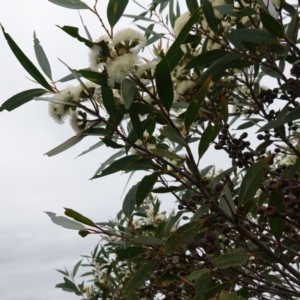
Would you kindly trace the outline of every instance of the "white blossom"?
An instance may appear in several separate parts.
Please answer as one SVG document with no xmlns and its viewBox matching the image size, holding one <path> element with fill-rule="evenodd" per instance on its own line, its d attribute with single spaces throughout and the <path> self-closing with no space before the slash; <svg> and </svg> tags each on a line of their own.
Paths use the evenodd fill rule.
<svg viewBox="0 0 300 300">
<path fill-rule="evenodd" d="M 65 105 L 63 104 L 57 104 L 50 102 L 49 105 L 48 109 L 50 117 L 51 117 L 59 124 L 60 124 L 64 123 L 64 119 L 67 113 L 67 111 L 65 111 Z"/>
<path fill-rule="evenodd" d="M 147 41 L 145 35 L 144 35 L 138 31 L 131 28 L 127 28 L 119 31 L 115 34 L 112 40 L 113 45 L 116 46 L 121 43 L 122 44 L 127 46 L 130 48 L 134 48 L 138 46 L 142 48 L 144 48 L 146 44 Z"/>
<path fill-rule="evenodd" d="M 119 83 L 129 74 L 134 72 L 135 66 L 135 65 L 139 63 L 139 59 L 137 55 L 134 53 L 128 53 L 117 57 L 113 60 L 109 59 L 107 63 L 108 83 L 110 87 L 114 87 L 115 82 Z"/>
<path fill-rule="evenodd" d="M 89 50 L 88 56 L 89 54 L 89 64 L 91 69 L 95 71 L 98 71 L 99 67 L 101 52 L 101 48 L 99 46 L 95 45 Z"/>
<path fill-rule="evenodd" d="M 158 62 L 156 61 L 149 61 L 139 66 L 138 67 L 135 73 L 137 77 L 141 78 L 146 72 L 149 72 L 149 75 L 152 77 L 154 77 L 154 74 L 156 66 Z"/>
<path fill-rule="evenodd" d="M 190 12 L 188 11 L 186 12 L 175 20 L 174 28 L 174 32 L 177 37 L 185 25 L 188 21 L 190 17 Z"/>
<path fill-rule="evenodd" d="M 78 117 L 78 113 L 76 109 L 75 111 L 71 111 L 70 115 L 70 119 L 69 120 L 71 128 L 73 129 L 75 133 L 78 133 L 82 131 L 79 127 L 80 119 Z"/>
</svg>

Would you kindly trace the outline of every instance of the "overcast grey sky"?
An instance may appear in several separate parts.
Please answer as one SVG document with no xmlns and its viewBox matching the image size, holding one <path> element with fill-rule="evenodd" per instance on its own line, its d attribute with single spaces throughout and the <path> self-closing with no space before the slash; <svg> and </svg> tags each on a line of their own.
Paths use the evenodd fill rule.
<svg viewBox="0 0 300 300">
<path fill-rule="evenodd" d="M 79 297 L 54 288 L 55 284 L 62 282 L 62 276 L 53 269 L 62 267 L 72 268 L 79 259 L 81 254 L 88 254 L 99 240 L 99 236 L 89 236 L 83 239 L 76 232 L 54 225 L 43 211 L 51 211 L 63 216 L 63 207 L 69 207 L 82 213 L 96 221 L 104 221 L 115 216 L 121 205 L 120 197 L 127 177 L 120 174 L 93 181 L 89 180 L 102 161 L 112 153 L 105 148 L 74 160 L 76 156 L 93 144 L 97 142 L 97 138 L 88 138 L 71 149 L 57 156 L 50 158 L 42 155 L 75 134 L 68 124 L 57 125 L 48 115 L 48 105 L 44 102 L 33 101 L 9 113 L 5 111 L 0 113 L 1 154 L 0 159 L 0 198 L 1 204 L 0 237 L 0 296 L 2 300 L 27 300 L 79 299 Z M 74 68 L 88 67 L 87 47 L 63 32 L 55 24 L 79 27 L 84 35 L 77 11 L 63 8 L 44 0 L 0 0 L 0 23 L 31 60 L 36 63 L 33 45 L 33 31 L 35 31 L 50 61 L 53 75 L 56 80 L 66 75 L 68 71 L 57 59 L 58 57 Z M 27 89 L 40 87 L 29 80 L 26 72 L 11 52 L 1 32 L 0 37 L 1 60 L 0 65 L 1 103 L 16 94 Z M 90 12 L 81 10 L 81 14 L 94 39 L 104 33 L 96 19 Z M 101 1 L 99 8 L 105 18 L 107 1 Z M 119 27 L 130 25 L 131 20 L 124 18 Z M 94 1 L 87 0 L 87 4 L 92 5 Z"/>
<path fill-rule="evenodd" d="M 53 269 L 65 266 L 70 270 L 80 258 L 79 255 L 89 253 L 99 240 L 99 236 L 89 236 L 83 239 L 76 232 L 54 225 L 43 211 L 51 211 L 63 216 L 63 207 L 68 207 L 80 212 L 95 221 L 104 221 L 115 216 L 122 204 L 120 197 L 128 177 L 118 174 L 93 181 L 88 180 L 99 166 L 112 152 L 104 147 L 78 159 L 73 158 L 97 142 L 97 138 L 87 138 L 69 150 L 50 158 L 43 154 L 71 137 L 74 133 L 68 124 L 58 126 L 48 115 L 48 104 L 43 102 L 32 101 L 10 113 L 6 111 L 0 113 L 1 154 L 0 159 L 0 199 L 1 203 L 0 236 L 0 294 L 1 300 L 27 300 L 80 299 L 73 294 L 69 294 L 54 288 L 55 284 L 62 282 L 62 276 Z M 37 65 L 33 47 L 33 32 L 34 30 L 49 59 L 55 81 L 69 72 L 56 58 L 60 58 L 73 68 L 80 69 L 88 66 L 87 47 L 63 32 L 55 24 L 62 26 L 67 25 L 79 27 L 84 36 L 77 10 L 69 10 L 55 5 L 45 0 L 0 0 L 0 23 L 33 62 Z M 1 52 L 0 67 L 1 103 L 19 92 L 39 86 L 27 79 L 27 73 L 13 55 L 3 35 L 0 32 L 0 46 Z M 81 14 L 94 39 L 105 33 L 95 18 L 90 12 L 82 10 Z M 107 1 L 101 0 L 99 6 L 105 20 Z M 130 26 L 131 19 L 123 18 L 117 28 Z M 137 14 L 139 8 L 135 5 L 127 7 L 127 13 Z M 223 158 L 219 156 L 212 156 L 206 162 L 212 164 Z M 94 0 L 85 0 L 88 5 L 93 5 Z M 142 1 L 145 6 L 151 1 Z M 132 178 L 132 184 L 139 180 Z"/>
</svg>

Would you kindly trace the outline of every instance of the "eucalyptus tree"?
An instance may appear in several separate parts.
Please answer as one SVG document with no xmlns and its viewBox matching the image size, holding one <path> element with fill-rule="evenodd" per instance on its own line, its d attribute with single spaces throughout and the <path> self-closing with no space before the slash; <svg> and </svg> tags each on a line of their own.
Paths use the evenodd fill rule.
<svg viewBox="0 0 300 300">
<path fill-rule="evenodd" d="M 85 26 L 86 38 L 80 35 L 78 28 L 70 26 L 59 27 L 68 35 L 85 44 L 89 52 L 89 67 L 77 71 L 66 65 L 71 74 L 58 81 L 65 82 L 75 79 L 75 84 L 59 90 L 52 77 L 50 65 L 38 38 L 34 36 L 34 49 L 42 74 L 22 51 L 2 26 L 3 34 L 15 56 L 30 75 L 42 87 L 21 92 L 4 102 L 0 109 L 11 111 L 31 100 L 45 100 L 49 102 L 49 115 L 60 125 L 68 120 L 75 133 L 70 139 L 48 152 L 47 156 L 54 156 L 78 143 L 87 136 L 95 136 L 96 143 L 83 153 L 102 150 L 101 146 L 111 147 L 114 152 L 98 169 L 92 179 L 97 179 L 120 172 L 131 174 L 140 171 L 140 179 L 129 188 L 115 220 L 92 220 L 69 208 L 65 209 L 66 218 L 47 212 L 53 222 L 66 228 L 77 230 L 82 237 L 92 234 L 100 235 L 102 240 L 91 253 L 78 262 L 72 271 L 58 270 L 63 276 L 63 282 L 56 287 L 86 299 L 294 299 L 300 296 L 299 252 L 300 248 L 300 183 L 299 179 L 300 157 L 299 139 L 300 51 L 298 47 L 299 7 L 280 0 L 238 0 L 234 2 L 230 0 L 186 0 L 187 12 L 182 12 L 179 4 L 172 0 L 153 0 L 147 8 L 133 0 L 141 12 L 135 15 L 124 13 L 129 0 L 109 0 L 107 8 L 107 22 L 100 16 L 98 0 L 92 8 L 79 0 L 48 0 L 68 9 L 87 9 L 98 18 L 103 35 L 93 40 Z M 130 27 L 117 31 L 115 27 L 121 17 L 132 19 L 134 23 Z M 167 198 L 173 200 L 174 210 L 167 212 L 161 210 L 161 203 Z M 220 171 L 216 157 L 226 161 L 228 168 Z M 204 156 L 214 157 L 214 164 L 206 166 Z M 76 277 L 80 267 L 89 270 L 80 276 L 86 281 Z"/>
</svg>

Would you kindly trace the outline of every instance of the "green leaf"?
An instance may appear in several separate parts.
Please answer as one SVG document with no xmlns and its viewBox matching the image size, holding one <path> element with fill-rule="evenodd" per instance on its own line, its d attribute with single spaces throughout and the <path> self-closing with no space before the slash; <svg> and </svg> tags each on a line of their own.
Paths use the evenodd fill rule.
<svg viewBox="0 0 300 300">
<path fill-rule="evenodd" d="M 218 268 L 223 269 L 227 269 L 231 267 L 238 266 L 242 265 L 243 264 L 249 260 L 250 256 L 250 254 L 246 253 L 232 253 L 228 254 L 225 254 L 221 255 L 213 261 L 214 265 Z"/>
<path fill-rule="evenodd" d="M 89 9 L 89 7 L 84 3 L 79 0 L 48 0 L 48 1 L 53 3 L 59 6 L 60 6 L 71 9 Z"/>
<path fill-rule="evenodd" d="M 176 250 L 177 249 L 184 246 L 186 242 L 187 242 L 193 238 L 200 230 L 203 224 L 203 221 L 192 221 L 192 222 L 185 224 L 177 229 L 168 239 L 163 249 L 162 250 L 165 254 L 169 254 Z"/>
<path fill-rule="evenodd" d="M 245 204 L 252 200 L 260 185 L 263 181 L 265 176 L 265 173 L 268 168 L 269 163 L 272 158 L 273 157 L 267 157 L 252 165 L 247 171 L 241 183 L 239 191 L 239 203 L 241 204 Z"/>
<path fill-rule="evenodd" d="M 242 58 L 240 54 L 229 54 L 222 57 L 220 58 L 210 65 L 210 67 L 205 71 L 197 82 L 197 84 L 203 85 L 207 79 L 211 76 L 212 76 L 213 81 L 221 77 L 224 71 L 225 71 L 229 68 L 237 61 Z"/>
<path fill-rule="evenodd" d="M 185 115 L 185 127 L 187 132 L 189 131 L 190 127 L 194 121 L 198 116 L 199 110 L 201 106 L 201 105 L 205 99 L 209 86 L 211 82 L 211 77 L 209 77 L 205 82 L 202 87 L 198 90 L 197 94 L 195 95 L 188 108 Z"/>
<path fill-rule="evenodd" d="M 91 178 L 93 179 L 105 176 L 121 171 L 130 172 L 128 171 L 139 170 L 146 170 L 150 169 L 154 167 L 155 166 L 151 165 L 149 161 L 142 158 L 141 159 L 139 155 L 129 155 L 118 160 L 113 162 L 113 163 L 102 171 L 100 175 L 96 175 Z"/>
<path fill-rule="evenodd" d="M 159 175 L 159 173 L 153 173 L 153 174 L 145 176 L 139 183 L 137 188 L 136 195 L 136 204 L 138 208 L 143 202 L 146 197 L 151 191 L 153 187 L 156 182 Z"/>
<path fill-rule="evenodd" d="M 291 41 L 295 43 L 297 42 L 298 33 L 299 29 L 299 19 L 298 12 L 295 10 L 294 14 L 291 16 L 291 20 L 289 24 L 287 29 L 286 34 Z"/>
<path fill-rule="evenodd" d="M 72 137 L 63 143 L 51 150 L 44 154 L 45 155 L 46 155 L 49 157 L 56 155 L 72 147 L 81 141 L 85 136 L 84 134 L 80 133 Z"/>
<path fill-rule="evenodd" d="M 215 9 L 223 13 L 223 14 L 235 17 L 243 17 L 252 15 L 256 15 L 258 13 L 252 8 L 247 6 L 239 10 L 238 10 L 234 8 L 234 5 L 230 4 L 223 4 L 225 5 L 220 5 L 214 6 L 214 10 Z"/>
<path fill-rule="evenodd" d="M 69 26 L 62 26 L 64 27 L 56 26 L 58 27 L 74 38 L 78 39 L 79 41 L 84 43 L 87 47 L 91 48 L 94 45 L 93 42 L 89 41 L 89 40 L 84 38 L 79 35 L 79 29 L 75 27 Z"/>
<path fill-rule="evenodd" d="M 207 269 L 200 269 L 202 270 L 197 270 L 192 272 L 187 278 L 189 280 L 194 280 L 200 277 L 202 274 L 207 273 L 208 273 L 209 270 Z"/>
<path fill-rule="evenodd" d="M 125 249 L 117 249 L 115 252 L 117 256 L 117 260 L 121 261 L 129 259 L 136 257 L 138 257 L 145 252 L 149 250 L 147 248 L 139 247 L 129 247 Z"/>
<path fill-rule="evenodd" d="M 282 200 L 284 196 L 283 195 L 279 188 L 276 188 L 271 191 L 269 198 L 269 202 L 268 205 L 273 207 L 277 209 L 279 213 L 285 213 L 286 209 L 284 205 Z M 270 228 L 273 234 L 277 241 L 280 241 L 285 225 L 285 221 L 283 218 L 279 217 L 270 217 L 268 221 L 269 223 Z"/>
<path fill-rule="evenodd" d="M 89 70 L 84 69 L 81 69 L 76 71 L 76 73 L 80 74 L 83 77 L 94 83 L 99 85 L 102 86 L 108 87 L 107 82 L 107 75 L 102 73 L 96 72 Z"/>
<path fill-rule="evenodd" d="M 109 0 L 108 6 L 107 9 L 107 18 L 110 25 L 113 28 L 117 23 L 123 14 L 128 4 L 128 0 Z"/>
<path fill-rule="evenodd" d="M 166 109 L 169 111 L 172 105 L 174 96 L 173 86 L 173 82 L 172 81 L 169 67 L 167 62 L 164 56 L 163 56 L 162 60 L 157 64 L 155 72 L 155 77 L 157 90 L 160 100 Z"/>
<path fill-rule="evenodd" d="M 295 120 L 299 119 L 300 110 L 300 106 L 289 112 L 290 111 L 281 110 L 282 114 L 278 115 L 276 120 L 273 120 L 269 122 L 260 128 L 257 132 L 263 132 L 263 131 L 271 129 L 276 128 L 285 124 L 289 122 L 295 121 Z"/>
<path fill-rule="evenodd" d="M 4 102 L 0 107 L 0 112 L 4 110 L 11 111 L 20 106 L 30 101 L 35 97 L 41 96 L 49 91 L 42 89 L 30 89 L 17 94 L 13 96 Z"/>
<path fill-rule="evenodd" d="M 292 178 L 297 172 L 298 174 L 298 172 L 300 168 L 300 158 L 297 158 L 293 165 L 291 165 L 287 166 L 285 170 L 283 171 L 282 176 L 289 178 Z"/>
<path fill-rule="evenodd" d="M 231 282 L 225 282 L 223 283 L 214 285 L 213 287 L 208 290 L 207 291 L 205 294 L 205 298 L 208 299 L 216 299 L 211 297 L 213 297 L 220 294 L 221 291 L 230 289 L 233 285 L 233 283 Z"/>
<path fill-rule="evenodd" d="M 136 88 L 135 90 L 136 83 L 131 80 L 127 78 L 124 78 L 121 83 L 121 96 L 123 100 L 125 108 L 128 109 L 129 109 L 132 103 L 135 93 Z"/>
<path fill-rule="evenodd" d="M 136 114 L 130 114 L 130 118 L 133 129 L 136 135 L 136 137 L 142 141 L 144 140 L 144 134 L 143 136 L 144 129 L 140 120 L 139 116 Z"/>
<path fill-rule="evenodd" d="M 107 112 L 112 119 L 116 119 L 117 110 L 115 102 L 115 99 L 111 88 L 104 86 L 102 86 L 101 89 L 102 98 L 103 100 L 103 104 Z"/>
<path fill-rule="evenodd" d="M 52 222 L 58 225 L 68 229 L 77 230 L 85 230 L 86 228 L 82 224 L 75 221 L 69 219 L 63 216 L 56 216 L 56 214 L 51 212 L 45 212 L 51 219 Z"/>
<path fill-rule="evenodd" d="M 190 12 L 193 13 L 199 6 L 198 1 L 196 0 L 186 0 L 186 4 Z"/>
<path fill-rule="evenodd" d="M 82 260 L 80 260 L 74 267 L 73 269 L 72 276 L 75 277 L 79 268 L 81 265 Z"/>
<path fill-rule="evenodd" d="M 91 232 L 85 229 L 83 230 L 79 230 L 78 234 L 82 237 L 84 238 L 85 237 L 90 234 L 91 234 Z"/>
<path fill-rule="evenodd" d="M 136 244 L 153 245 L 163 245 L 166 243 L 160 239 L 157 238 L 153 236 L 140 236 L 133 239 L 133 243 Z"/>
<path fill-rule="evenodd" d="M 262 9 L 260 9 L 260 17 L 263 25 L 268 32 L 273 35 L 279 38 L 281 38 L 285 35 L 284 30 L 280 23 L 266 11 Z"/>
<path fill-rule="evenodd" d="M 179 131 L 168 125 L 166 127 L 165 125 L 161 131 L 161 133 L 171 141 L 176 143 L 182 146 L 186 146 L 186 143 L 183 137 Z"/>
<path fill-rule="evenodd" d="M 264 30 L 258 29 L 252 29 L 248 28 L 246 29 L 240 29 L 232 30 L 229 34 L 229 36 L 233 38 L 244 42 L 259 43 L 273 43 L 277 42 L 277 38 L 275 36 Z"/>
<path fill-rule="evenodd" d="M 123 202 L 123 206 L 122 209 L 125 216 L 130 219 L 135 207 L 136 203 L 136 196 L 138 185 L 137 183 L 130 188 L 125 197 Z"/>
<path fill-rule="evenodd" d="M 167 150 L 154 148 L 150 150 L 152 151 L 150 152 L 154 153 L 154 154 L 162 157 L 165 158 L 172 160 L 183 160 L 181 159 L 183 158 L 178 155 L 174 153 Z"/>
<path fill-rule="evenodd" d="M 196 295 L 195 299 L 200 300 L 205 300 L 205 294 L 212 286 L 212 281 L 209 273 L 207 272 L 203 272 L 205 273 L 202 273 L 195 283 L 196 291 Z"/>
<path fill-rule="evenodd" d="M 172 230 L 173 226 L 178 222 L 184 212 L 185 211 L 179 211 L 175 216 L 171 215 L 169 217 L 167 221 L 167 223 L 164 229 L 165 234 L 166 233 L 169 233 L 170 230 Z"/>
<path fill-rule="evenodd" d="M 139 268 L 133 275 L 130 279 L 128 283 L 126 285 L 123 292 L 122 297 L 124 300 L 128 299 L 129 300 L 135 299 L 134 296 L 135 290 L 141 286 L 146 280 L 147 282 L 148 274 L 151 272 L 155 269 L 156 264 L 156 260 L 150 260 Z"/>
<path fill-rule="evenodd" d="M 199 158 L 203 158 L 202 157 L 206 152 L 211 143 L 212 142 L 213 142 L 218 135 L 222 128 L 222 123 L 220 122 L 218 123 L 216 123 L 213 127 L 210 122 L 202 134 L 202 135 L 200 140 L 198 150 Z"/>
<path fill-rule="evenodd" d="M 180 32 L 178 36 L 171 46 L 166 54 L 166 60 L 169 66 L 169 68 L 170 72 L 174 70 L 174 69 L 178 64 L 184 54 L 180 47 L 187 37 L 192 27 L 195 23 L 199 21 L 200 17 L 200 8 L 198 8 L 192 15 L 188 21 L 184 26 Z"/>
<path fill-rule="evenodd" d="M 39 41 L 36 36 L 35 31 L 34 34 L 34 48 L 36 56 L 36 57 L 41 68 L 46 75 L 50 80 L 52 80 L 52 76 L 51 69 L 49 62 L 45 53 Z"/>
<path fill-rule="evenodd" d="M 214 13 L 214 9 L 211 3 L 207 0 L 205 0 L 203 4 L 202 2 L 202 10 L 206 20 L 208 24 L 210 29 L 215 33 L 219 32 L 218 31 L 218 22 L 219 22 L 217 18 L 216 18 Z"/>
<path fill-rule="evenodd" d="M 98 228 L 98 226 L 96 224 L 86 217 L 77 212 L 73 210 L 68 208 L 64 208 L 65 210 L 65 215 L 66 215 L 81 223 L 88 225 L 92 227 Z"/>
<path fill-rule="evenodd" d="M 41 73 L 27 57 L 18 46 L 10 36 L 10 35 L 5 32 L 4 28 L 0 25 L 2 29 L 4 35 L 10 47 L 10 48 L 18 60 L 27 72 L 40 84 L 49 91 L 54 92 L 55 92 L 51 86 L 49 84 Z"/>
<path fill-rule="evenodd" d="M 220 98 L 220 105 L 222 120 L 225 122 L 223 123 L 227 123 L 229 114 L 228 109 L 228 103 L 227 98 L 226 96 L 222 94 Z"/>
</svg>

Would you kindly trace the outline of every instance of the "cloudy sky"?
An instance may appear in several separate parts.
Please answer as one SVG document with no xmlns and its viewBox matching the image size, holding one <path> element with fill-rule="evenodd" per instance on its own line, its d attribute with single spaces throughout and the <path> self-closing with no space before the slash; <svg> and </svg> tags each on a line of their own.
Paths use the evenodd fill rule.
<svg viewBox="0 0 300 300">
<path fill-rule="evenodd" d="M 57 156 L 51 158 L 42 155 L 72 136 L 73 132 L 69 125 L 57 125 L 48 115 L 48 104 L 43 102 L 33 101 L 9 113 L 5 111 L 0 114 L 1 155 L 0 156 L 0 199 L 1 203 L 0 236 L 0 292 L 2 300 L 29 300 L 75 299 L 79 297 L 54 288 L 55 284 L 61 282 L 62 277 L 54 268 L 72 268 L 79 259 L 81 254 L 89 254 L 99 240 L 99 236 L 90 236 L 83 239 L 75 232 L 55 225 L 43 211 L 51 211 L 63 215 L 63 207 L 68 207 L 78 211 L 96 221 L 104 221 L 115 216 L 122 203 L 120 197 L 126 182 L 126 176 L 117 175 L 93 181 L 89 180 L 101 163 L 111 153 L 104 148 L 88 155 L 74 159 L 79 154 L 98 141 L 94 138 L 88 138 L 69 150 Z M 35 31 L 50 61 L 53 75 L 56 80 L 66 75 L 68 71 L 57 59 L 58 57 L 74 68 L 79 69 L 88 66 L 87 48 L 84 44 L 77 42 L 54 25 L 69 25 L 81 28 L 81 32 L 84 36 L 77 10 L 64 9 L 45 0 L 14 0 L 0 0 L 0 22 L 5 29 L 34 63 L 36 62 L 33 46 L 33 32 Z M 0 68 L 1 103 L 21 91 L 39 87 L 28 79 L 26 72 L 15 58 L 2 34 L 0 34 L 0 47 L 1 51 Z M 97 38 L 104 33 L 95 17 L 87 11 L 81 11 L 82 16 L 93 37 Z M 101 1 L 100 10 L 105 20 L 107 1 Z M 119 27 L 130 25 L 130 19 L 125 18 Z M 91 6 L 94 1 L 84 1 Z"/>
<path fill-rule="evenodd" d="M 79 259 L 81 254 L 88 254 L 99 241 L 99 236 L 89 236 L 83 239 L 76 232 L 54 225 L 44 211 L 50 211 L 62 216 L 65 206 L 80 212 L 95 221 L 104 221 L 115 216 L 123 203 L 120 198 L 128 176 L 119 174 L 92 181 L 88 180 L 99 166 L 112 153 L 104 147 L 80 158 L 73 159 L 79 154 L 97 142 L 97 138 L 88 138 L 62 154 L 49 158 L 43 154 L 71 137 L 73 133 L 68 124 L 58 126 L 48 115 L 48 103 L 33 101 L 9 113 L 5 111 L 0 113 L 1 154 L 0 159 L 0 199 L 1 203 L 0 236 L 0 294 L 2 300 L 30 300 L 77 299 L 76 295 L 66 293 L 53 287 L 62 280 L 62 276 L 53 269 L 65 267 L 70 270 Z M 68 25 L 81 28 L 81 34 L 84 35 L 77 10 L 69 10 L 55 5 L 45 0 L 0 0 L 0 22 L 5 29 L 34 63 L 36 62 L 33 46 L 33 32 L 35 31 L 50 61 L 55 81 L 69 72 L 56 58 L 60 58 L 73 68 L 80 69 L 88 66 L 87 47 L 67 35 L 54 25 Z M 15 58 L 2 34 L 0 32 L 0 47 L 1 51 L 0 68 L 1 103 L 19 92 L 39 86 L 29 80 L 26 72 Z M 87 11 L 81 11 L 82 16 L 93 37 L 97 38 L 104 33 L 96 18 Z M 107 1 L 100 0 L 99 10 L 105 20 Z M 127 13 L 138 13 L 138 8 L 135 4 L 127 8 Z M 130 26 L 130 19 L 124 18 L 118 27 Z M 93 0 L 86 0 L 87 5 L 93 5 Z M 133 183 L 139 181 L 132 178 Z M 142 1 L 146 4 L 152 1 Z"/>
</svg>

